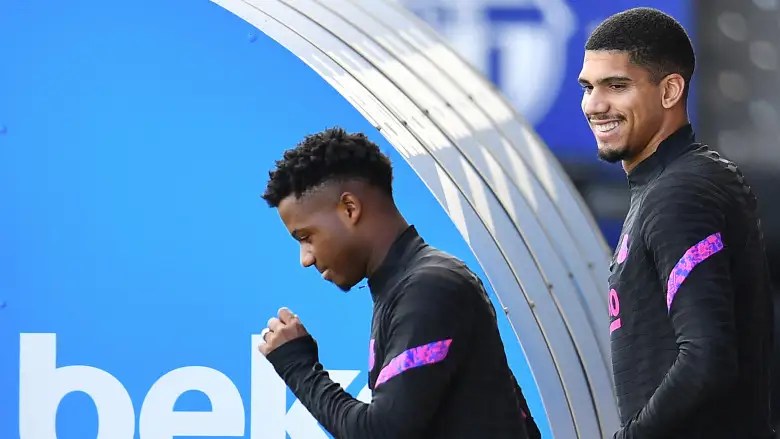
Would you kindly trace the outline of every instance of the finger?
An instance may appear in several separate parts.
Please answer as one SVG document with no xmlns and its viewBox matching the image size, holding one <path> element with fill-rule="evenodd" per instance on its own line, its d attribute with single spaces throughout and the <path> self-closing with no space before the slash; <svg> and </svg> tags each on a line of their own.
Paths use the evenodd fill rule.
<svg viewBox="0 0 780 439">
<path fill-rule="evenodd" d="M 297 316 L 291 312 L 292 311 L 285 307 L 283 307 L 278 310 L 278 314 L 279 318 L 282 322 L 286 324 L 290 323 L 293 319 L 297 318 Z"/>
<path fill-rule="evenodd" d="M 266 328 L 261 331 L 261 338 L 265 344 L 267 342 L 266 337 L 271 331 L 269 328 Z"/>
<path fill-rule="evenodd" d="M 267 326 L 270 330 L 275 332 L 280 330 L 284 325 L 278 318 L 274 317 L 273 317 L 268 320 L 267 325 Z"/>
<path fill-rule="evenodd" d="M 269 346 L 267 343 L 263 342 L 258 345 L 258 350 L 266 357 L 269 352 Z"/>
</svg>

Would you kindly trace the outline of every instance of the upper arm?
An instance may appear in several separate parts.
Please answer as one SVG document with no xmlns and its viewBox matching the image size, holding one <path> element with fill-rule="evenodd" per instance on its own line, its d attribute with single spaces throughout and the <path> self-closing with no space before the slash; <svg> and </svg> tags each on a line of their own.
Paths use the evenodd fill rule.
<svg viewBox="0 0 780 439">
<path fill-rule="evenodd" d="M 395 304 L 390 322 L 384 348 L 385 360 L 381 367 L 376 384 L 372 405 L 377 411 L 392 406 L 396 421 L 407 423 L 408 435 L 419 433 L 427 424 L 439 405 L 443 395 L 453 379 L 458 365 L 465 354 L 470 334 L 471 317 L 474 307 L 470 305 L 469 284 L 458 274 L 442 268 L 424 269 L 415 273 L 405 281 L 403 291 Z"/>
<path fill-rule="evenodd" d="M 709 295 L 718 291 L 727 294 L 731 291 L 722 288 L 729 280 L 728 248 L 725 241 L 726 223 L 725 206 L 727 199 L 721 188 L 705 178 L 693 175 L 688 176 L 682 175 L 660 182 L 644 202 L 645 213 L 643 235 L 664 291 L 669 312 L 679 303 L 687 302 L 688 296 Z"/>
<path fill-rule="evenodd" d="M 734 364 L 734 294 L 731 281 L 729 251 L 726 233 L 728 199 L 723 188 L 701 176 L 687 174 L 659 184 L 645 201 L 644 239 L 655 263 L 655 267 L 666 298 L 667 308 L 681 353 L 697 361 L 718 361 L 724 365 L 723 371 L 730 370 L 724 366 Z"/>
<path fill-rule="evenodd" d="M 451 358 L 450 351 L 458 353 L 467 336 L 470 318 L 473 308 L 469 306 L 472 301 L 468 290 L 473 287 L 460 274 L 443 268 L 435 267 L 423 269 L 411 275 L 405 282 L 404 289 L 394 307 L 388 330 L 387 345 L 385 351 L 388 357 L 395 357 L 423 346 L 448 345 L 446 359 Z"/>
</svg>

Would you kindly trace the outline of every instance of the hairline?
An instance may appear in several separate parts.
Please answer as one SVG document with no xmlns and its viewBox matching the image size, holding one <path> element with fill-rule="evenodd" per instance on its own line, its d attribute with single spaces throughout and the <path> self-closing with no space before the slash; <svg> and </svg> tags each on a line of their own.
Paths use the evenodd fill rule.
<svg viewBox="0 0 780 439">
<path fill-rule="evenodd" d="M 325 179 L 319 183 L 308 188 L 299 194 L 294 191 L 292 191 L 286 196 L 281 199 L 286 199 L 292 197 L 294 201 L 298 203 L 303 202 L 312 197 L 338 185 L 342 188 L 338 192 L 344 192 L 343 187 L 344 185 L 352 183 L 360 183 L 370 188 L 375 189 L 386 195 L 383 188 L 372 183 L 369 178 L 361 176 L 345 176 L 333 176 Z"/>
</svg>

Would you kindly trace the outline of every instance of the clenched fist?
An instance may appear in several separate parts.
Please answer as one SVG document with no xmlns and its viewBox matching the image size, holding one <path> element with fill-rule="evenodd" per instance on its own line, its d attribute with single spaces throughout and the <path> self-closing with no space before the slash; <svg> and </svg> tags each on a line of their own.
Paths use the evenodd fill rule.
<svg viewBox="0 0 780 439">
<path fill-rule="evenodd" d="M 278 317 L 273 317 L 268 320 L 267 327 L 261 333 L 263 342 L 257 347 L 263 355 L 267 355 L 275 349 L 284 344 L 295 339 L 308 335 L 308 333 L 298 317 L 287 308 L 283 307 L 278 310 Z"/>
</svg>

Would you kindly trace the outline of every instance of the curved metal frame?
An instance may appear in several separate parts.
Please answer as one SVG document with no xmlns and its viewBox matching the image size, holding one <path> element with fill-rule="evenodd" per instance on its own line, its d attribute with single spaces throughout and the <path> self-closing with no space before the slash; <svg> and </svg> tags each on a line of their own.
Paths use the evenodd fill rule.
<svg viewBox="0 0 780 439">
<path fill-rule="evenodd" d="M 399 5 L 383 1 L 337 0 L 212 0 L 276 40 L 311 67 L 362 113 L 402 155 L 446 210 L 480 262 L 519 339 L 539 388 L 554 437 L 601 438 L 618 428 L 617 410 L 612 391 L 607 332 L 603 326 L 604 296 L 609 251 L 592 217 L 558 162 L 531 129 L 491 85 L 441 41 L 434 32 Z"/>
</svg>

